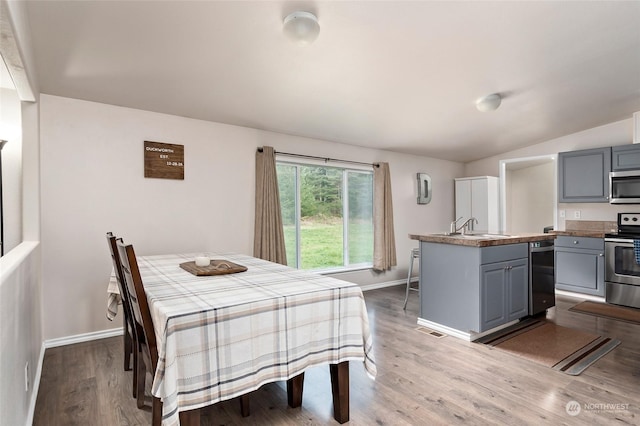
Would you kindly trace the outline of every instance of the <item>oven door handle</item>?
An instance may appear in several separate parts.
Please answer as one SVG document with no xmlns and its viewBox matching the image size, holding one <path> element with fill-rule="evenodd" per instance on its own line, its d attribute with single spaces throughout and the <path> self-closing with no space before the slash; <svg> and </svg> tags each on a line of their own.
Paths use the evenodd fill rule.
<svg viewBox="0 0 640 426">
<path fill-rule="evenodd" d="M 605 238 L 605 243 L 615 243 L 619 245 L 631 246 L 632 248 L 633 244 L 633 240 L 628 239 L 608 238 L 606 240 Z"/>
<path fill-rule="evenodd" d="M 530 248 L 530 252 L 532 253 L 536 253 L 545 252 L 554 251 L 554 246 L 548 246 L 546 247 L 542 247 Z"/>
</svg>

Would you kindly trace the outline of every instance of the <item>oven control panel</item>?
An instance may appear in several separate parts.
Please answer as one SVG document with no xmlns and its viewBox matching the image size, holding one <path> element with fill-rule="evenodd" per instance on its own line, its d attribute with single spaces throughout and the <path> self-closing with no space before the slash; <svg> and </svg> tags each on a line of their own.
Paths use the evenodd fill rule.
<svg viewBox="0 0 640 426">
<path fill-rule="evenodd" d="M 618 232 L 631 232 L 635 233 L 640 232 L 640 213 L 618 213 Z"/>
<path fill-rule="evenodd" d="M 626 226 L 640 226 L 640 213 L 619 213 L 618 222 L 619 225 Z"/>
</svg>

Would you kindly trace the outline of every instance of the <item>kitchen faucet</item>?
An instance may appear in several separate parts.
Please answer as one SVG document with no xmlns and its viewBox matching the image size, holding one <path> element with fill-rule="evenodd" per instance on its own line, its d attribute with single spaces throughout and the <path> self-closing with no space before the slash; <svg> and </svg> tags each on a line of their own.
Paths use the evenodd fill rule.
<svg viewBox="0 0 640 426">
<path fill-rule="evenodd" d="M 463 217 L 459 217 L 459 218 L 455 220 L 450 223 L 450 230 L 449 234 L 452 235 L 458 234 L 458 230 L 460 229 L 456 229 L 456 225 L 458 221 L 459 221 L 464 218 Z"/>
<path fill-rule="evenodd" d="M 466 231 L 474 230 L 473 229 L 473 223 L 478 224 L 478 220 L 474 217 L 470 217 L 469 219 L 462 224 L 458 230 L 462 229 L 462 234 L 464 235 Z"/>
<path fill-rule="evenodd" d="M 459 218 L 451 222 L 450 226 L 450 230 L 449 235 L 455 235 L 461 233 L 458 231 L 462 231 L 463 236 L 466 232 L 466 231 L 473 230 L 473 222 L 478 225 L 478 221 L 475 217 L 471 217 L 467 220 L 459 227 L 457 227 L 457 222 L 464 218 L 459 216 Z M 471 223 L 471 227 L 469 226 Z"/>
</svg>

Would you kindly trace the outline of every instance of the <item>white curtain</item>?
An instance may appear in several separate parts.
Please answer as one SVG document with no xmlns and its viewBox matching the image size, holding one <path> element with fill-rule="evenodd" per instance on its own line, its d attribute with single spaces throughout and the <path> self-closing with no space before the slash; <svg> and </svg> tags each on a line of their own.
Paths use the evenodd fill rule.
<svg viewBox="0 0 640 426">
<path fill-rule="evenodd" d="M 266 146 L 256 152 L 256 171 L 255 204 L 254 249 L 253 256 L 285 265 L 287 264 L 283 227 L 281 212 L 275 160 L 275 150 L 271 147 Z"/>
<path fill-rule="evenodd" d="M 383 271 L 397 265 L 395 239 L 393 217 L 392 196 L 390 174 L 388 163 L 379 163 L 374 169 L 374 204 L 373 208 L 374 232 L 374 243 L 373 270 Z"/>
</svg>

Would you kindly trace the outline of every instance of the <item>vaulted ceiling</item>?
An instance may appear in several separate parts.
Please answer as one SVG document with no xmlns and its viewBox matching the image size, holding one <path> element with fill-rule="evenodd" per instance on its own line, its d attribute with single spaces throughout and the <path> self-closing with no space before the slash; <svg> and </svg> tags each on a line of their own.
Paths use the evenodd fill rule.
<svg viewBox="0 0 640 426">
<path fill-rule="evenodd" d="M 344 1 L 29 1 L 28 10 L 41 92 L 46 93 L 380 149 L 467 162 L 629 117 L 640 108 L 640 2 L 592 1 L 522 2 Z M 322 30 L 313 45 L 299 46 L 282 35 L 282 19 L 295 9 L 316 13 Z M 481 113 L 473 105 L 477 97 L 498 92 L 505 98 L 497 111 Z"/>
</svg>

